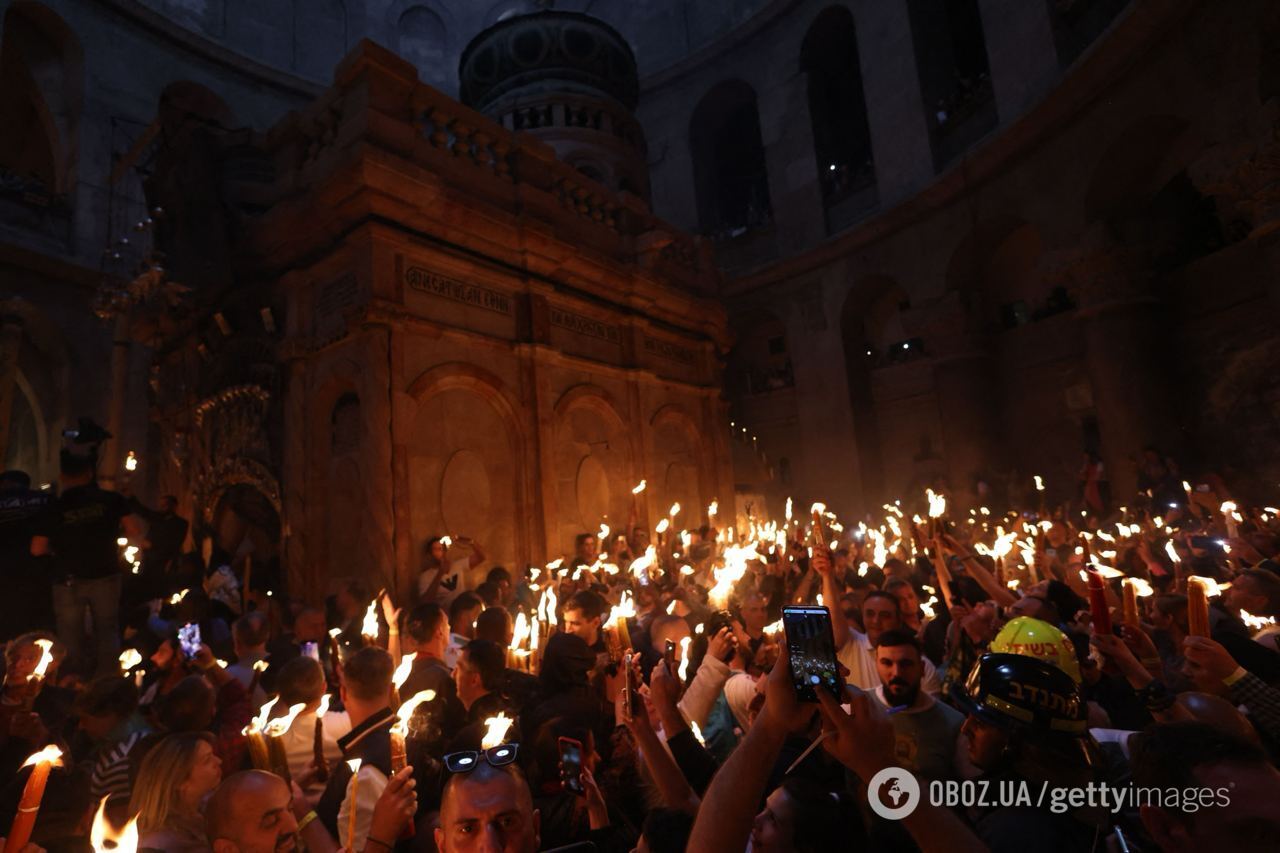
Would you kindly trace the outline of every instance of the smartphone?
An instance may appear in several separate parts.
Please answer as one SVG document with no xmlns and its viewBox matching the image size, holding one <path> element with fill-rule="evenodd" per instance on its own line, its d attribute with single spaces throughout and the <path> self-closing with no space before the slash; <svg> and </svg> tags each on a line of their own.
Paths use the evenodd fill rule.
<svg viewBox="0 0 1280 853">
<path fill-rule="evenodd" d="M 577 795 L 583 795 L 585 791 L 581 779 L 582 757 L 582 743 L 575 739 L 560 736 L 558 740 L 563 786 Z"/>
<path fill-rule="evenodd" d="M 624 718 L 628 721 L 632 720 L 636 692 L 634 683 L 633 654 L 629 653 L 624 655 L 622 664 L 624 669 Z"/>
<path fill-rule="evenodd" d="M 317 662 L 320 662 L 320 657 L 318 643 L 314 642 L 303 642 L 301 649 L 302 656 L 311 658 Z"/>
<path fill-rule="evenodd" d="M 845 700 L 843 684 L 839 671 L 830 613 L 826 607 L 803 605 L 783 606 L 783 624 L 792 676 L 797 698 L 803 702 L 817 702 L 816 689 L 826 689 L 838 703 Z"/>
<path fill-rule="evenodd" d="M 188 623 L 180 628 L 178 632 L 179 645 L 186 659 L 193 659 L 199 651 L 202 643 L 199 625 L 194 623 Z"/>
<path fill-rule="evenodd" d="M 676 659 L 675 655 L 676 645 L 672 640 L 666 640 L 664 648 L 663 658 L 665 662 L 669 673 L 673 675 L 676 674 Z"/>
</svg>

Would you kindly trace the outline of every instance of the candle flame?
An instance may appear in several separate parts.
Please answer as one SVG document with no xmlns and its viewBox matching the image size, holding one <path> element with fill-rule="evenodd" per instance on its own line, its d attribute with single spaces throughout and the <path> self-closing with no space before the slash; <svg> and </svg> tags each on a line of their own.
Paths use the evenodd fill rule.
<svg viewBox="0 0 1280 853">
<path fill-rule="evenodd" d="M 485 719 L 486 732 L 482 739 L 481 746 L 486 750 L 499 745 L 504 742 L 506 736 L 514 721 L 513 719 L 506 716 L 504 712 L 500 712 L 498 716 Z"/>
<path fill-rule="evenodd" d="M 681 506 L 679 502 L 674 502 L 670 508 L 668 515 L 672 518 L 678 515 L 681 511 Z"/>
<path fill-rule="evenodd" d="M 122 652 L 119 657 L 119 660 L 122 670 L 127 671 L 142 663 L 142 655 L 137 649 L 131 648 Z"/>
<path fill-rule="evenodd" d="M 1194 581 L 1198 582 L 1203 586 L 1206 597 L 1213 597 L 1221 595 L 1226 589 L 1230 588 L 1231 583 L 1227 583 L 1223 584 L 1212 578 L 1197 576 L 1191 576 L 1188 580 L 1188 582 Z"/>
<path fill-rule="evenodd" d="M 673 599 L 667 606 L 665 610 L 667 615 L 673 615 L 676 607 L 677 601 Z"/>
<path fill-rule="evenodd" d="M 37 639 L 33 641 L 41 650 L 41 656 L 32 674 L 28 677 L 28 681 L 43 679 L 47 671 L 53 660 L 51 652 L 52 642 L 46 639 Z"/>
<path fill-rule="evenodd" d="M 788 497 L 786 501 L 785 512 L 785 517 L 788 522 L 792 521 L 793 513 L 793 501 L 791 497 Z"/>
<path fill-rule="evenodd" d="M 1043 478 L 1039 475 L 1033 475 L 1035 486 L 1036 491 L 1041 492 L 1045 490 Z"/>
<path fill-rule="evenodd" d="M 659 521 L 655 527 L 656 533 L 661 534 L 665 533 L 670 528 L 670 521 L 668 518 L 664 518 Z"/>
<path fill-rule="evenodd" d="M 517 615 L 513 628 L 513 636 L 508 648 L 514 650 L 518 650 L 525 644 L 530 635 L 530 628 L 527 617 L 522 610 Z"/>
<path fill-rule="evenodd" d="M 1165 542 L 1165 550 L 1171 561 L 1176 564 L 1181 563 L 1181 558 L 1175 548 L 1172 539 Z"/>
<path fill-rule="evenodd" d="M 692 637 L 687 636 L 680 639 L 681 660 L 678 669 L 678 677 L 683 683 L 686 679 L 689 659 L 688 653 Z"/>
<path fill-rule="evenodd" d="M 349 760 L 346 762 L 353 775 L 358 774 L 359 771 L 362 764 L 362 760 L 358 758 Z"/>
<path fill-rule="evenodd" d="M 1249 629 L 1257 630 L 1277 624 L 1274 616 L 1254 616 L 1243 610 L 1239 614 L 1241 619 Z"/>
<path fill-rule="evenodd" d="M 557 626 L 557 597 L 554 591 L 549 586 L 541 595 L 537 609 L 537 615 L 539 620 L 552 627 Z"/>
<path fill-rule="evenodd" d="M 305 703 L 299 703 L 291 706 L 286 714 L 269 721 L 263 731 L 268 737 L 281 737 L 289 731 L 295 719 L 306 707 Z"/>
<path fill-rule="evenodd" d="M 606 524 L 602 522 L 599 529 L 597 536 L 602 542 L 608 538 L 610 534 L 610 527 Z"/>
<path fill-rule="evenodd" d="M 1225 501 L 1220 505 L 1220 510 L 1224 515 L 1236 512 L 1237 508 L 1237 504 L 1233 501 Z"/>
<path fill-rule="evenodd" d="M 334 628 L 329 630 L 328 635 L 332 638 L 336 639 L 342 632 L 342 628 Z"/>
<path fill-rule="evenodd" d="M 942 516 L 946 513 L 946 500 L 944 496 L 940 494 L 934 493 L 931 489 L 927 489 L 926 494 L 929 505 L 928 513 L 930 518 L 938 518 Z"/>
<path fill-rule="evenodd" d="M 611 609 L 608 619 L 604 622 L 604 627 L 609 628 L 616 628 L 619 619 L 635 618 L 637 614 L 631 594 L 630 590 L 624 590 L 622 594 L 618 605 L 614 605 Z"/>
<path fill-rule="evenodd" d="M 331 694 L 326 693 L 322 697 L 316 711 L 316 716 L 320 718 L 324 717 L 328 712 L 331 701 Z"/>
<path fill-rule="evenodd" d="M 136 470 L 138 466 L 138 459 L 134 451 L 128 451 L 125 462 L 125 471 L 132 472 Z"/>
<path fill-rule="evenodd" d="M 263 705 L 261 707 L 258 714 L 251 719 L 249 725 L 244 728 L 243 734 L 258 733 L 262 732 L 268 724 L 271 710 L 280 699 L 276 697 L 271 699 Z"/>
<path fill-rule="evenodd" d="M 436 694 L 435 690 L 428 689 L 419 692 L 406 701 L 402 703 L 396 713 L 397 721 L 390 729 L 395 732 L 407 736 L 408 732 L 408 722 L 420 705 L 434 700 Z"/>
<path fill-rule="evenodd" d="M 1154 589 L 1149 582 L 1142 578 L 1132 577 L 1126 577 L 1122 583 L 1126 586 L 1135 589 L 1135 594 L 1139 597 L 1148 597 L 1154 595 Z"/>
<path fill-rule="evenodd" d="M 128 821 L 122 829 L 118 831 L 111 827 L 105 817 L 105 809 L 108 797 L 103 797 L 94 819 L 90 833 L 90 843 L 96 853 L 136 853 L 140 838 L 137 822 L 138 816 L 136 815 Z M 112 842 L 114 846 L 108 847 L 106 842 Z"/>
<path fill-rule="evenodd" d="M 412 652 L 403 656 L 399 664 L 393 674 L 393 683 L 397 690 L 403 685 L 409 676 L 417 656 L 417 652 Z"/>
<path fill-rule="evenodd" d="M 362 635 L 371 639 L 376 640 L 379 635 L 379 625 L 377 617 L 377 599 L 375 598 L 370 604 L 367 609 L 363 619 L 361 630 Z"/>
<path fill-rule="evenodd" d="M 647 484 L 646 480 L 642 479 L 638 485 L 631 490 L 633 495 L 638 495 L 645 491 Z"/>
<path fill-rule="evenodd" d="M 269 667 L 269 663 L 265 660 L 256 661 L 252 666 L 253 671 L 260 673 L 265 671 Z"/>
<path fill-rule="evenodd" d="M 31 755 L 20 767 L 34 766 L 40 763 L 48 763 L 56 767 L 63 767 L 62 752 L 56 745 L 50 744 L 43 749 Z"/>
<path fill-rule="evenodd" d="M 705 746 L 705 741 L 699 727 L 695 721 L 690 721 L 690 730 L 699 743 Z"/>
<path fill-rule="evenodd" d="M 173 594 L 170 598 L 168 603 L 175 606 L 181 602 L 190 591 L 187 589 L 182 589 L 180 592 Z"/>
<path fill-rule="evenodd" d="M 718 500 L 713 500 L 709 505 L 707 509 L 707 514 L 709 518 L 718 515 Z"/>
</svg>

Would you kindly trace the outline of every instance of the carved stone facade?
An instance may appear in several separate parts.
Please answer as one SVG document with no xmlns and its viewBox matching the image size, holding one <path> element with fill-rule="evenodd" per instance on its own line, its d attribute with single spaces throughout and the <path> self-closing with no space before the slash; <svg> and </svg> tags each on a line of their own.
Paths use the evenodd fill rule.
<svg viewBox="0 0 1280 853">
<path fill-rule="evenodd" d="M 723 308 L 697 294 L 714 290 L 716 274 L 694 241 L 656 220 L 641 203 L 614 195 L 580 175 L 534 139 L 519 137 L 418 82 L 411 65 L 367 42 L 341 65 L 333 91 L 270 131 L 260 142 L 281 176 L 241 248 L 241 275 L 268 288 L 281 326 L 275 346 L 279 399 L 254 410 L 265 413 L 278 403 L 278 423 L 254 437 L 242 435 L 222 458 L 259 460 L 255 447 L 270 443 L 281 480 L 283 559 L 294 589 L 321 590 L 351 575 L 403 591 L 415 581 L 422 545 L 433 535 L 469 536 L 483 544 L 492 565 L 524 566 L 572 549 L 575 534 L 627 525 L 635 483 L 648 481 L 638 523 L 680 501 L 688 524 L 699 522 L 708 503 L 732 495 L 725 409 L 720 393 L 720 359 L 729 346 Z M 200 409 L 230 424 L 229 406 L 252 395 L 243 388 L 226 390 Z M 256 468 L 242 464 L 236 476 L 245 478 Z"/>
</svg>

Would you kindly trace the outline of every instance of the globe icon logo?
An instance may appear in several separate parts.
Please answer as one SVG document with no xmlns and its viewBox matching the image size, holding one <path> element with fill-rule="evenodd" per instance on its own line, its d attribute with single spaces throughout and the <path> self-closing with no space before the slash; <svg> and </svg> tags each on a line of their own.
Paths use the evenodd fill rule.
<svg viewBox="0 0 1280 853">
<path fill-rule="evenodd" d="M 919 804 L 921 792 L 919 783 L 910 771 L 897 767 L 887 767 L 875 774 L 871 779 L 868 786 L 868 800 L 871 808 L 878 816 L 890 820 L 900 820 L 910 815 Z"/>
</svg>

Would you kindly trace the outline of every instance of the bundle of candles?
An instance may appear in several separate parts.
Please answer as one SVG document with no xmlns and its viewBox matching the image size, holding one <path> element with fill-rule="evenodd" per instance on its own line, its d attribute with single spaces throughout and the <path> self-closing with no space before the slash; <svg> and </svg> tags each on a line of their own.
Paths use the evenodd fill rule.
<svg viewBox="0 0 1280 853">
<path fill-rule="evenodd" d="M 270 700 L 262 706 L 259 712 L 242 731 L 245 736 L 252 764 L 255 769 L 267 770 L 279 776 L 287 782 L 291 781 L 291 774 L 282 737 L 291 729 L 295 718 L 307 707 L 301 703 L 291 706 L 286 714 L 275 718 L 269 716 L 278 701 L 278 697 Z"/>
</svg>

